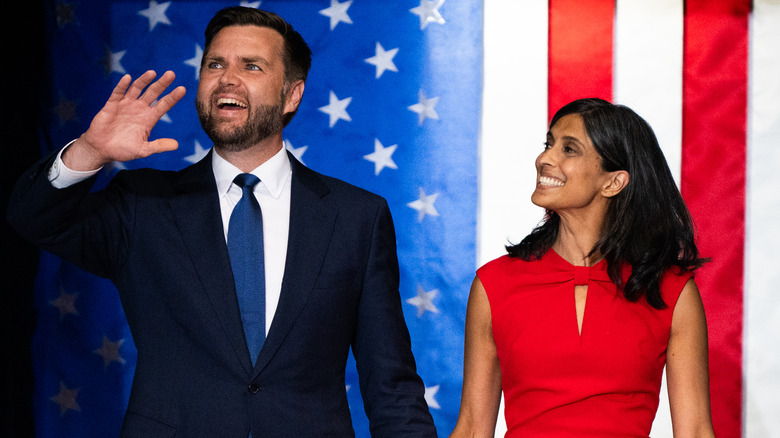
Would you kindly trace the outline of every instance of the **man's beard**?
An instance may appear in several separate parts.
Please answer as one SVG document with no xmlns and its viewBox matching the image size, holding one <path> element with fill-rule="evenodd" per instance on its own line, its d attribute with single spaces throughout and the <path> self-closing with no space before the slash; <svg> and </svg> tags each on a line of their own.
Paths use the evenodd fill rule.
<svg viewBox="0 0 780 438">
<path fill-rule="evenodd" d="M 249 116 L 244 124 L 229 130 L 219 128 L 220 122 L 213 117 L 206 106 L 196 99 L 196 109 L 202 127 L 214 144 L 215 148 L 233 152 L 237 152 L 245 150 L 260 142 L 275 133 L 282 131 L 284 124 L 284 116 L 282 104 L 274 105 L 263 105 L 250 110 Z"/>
</svg>

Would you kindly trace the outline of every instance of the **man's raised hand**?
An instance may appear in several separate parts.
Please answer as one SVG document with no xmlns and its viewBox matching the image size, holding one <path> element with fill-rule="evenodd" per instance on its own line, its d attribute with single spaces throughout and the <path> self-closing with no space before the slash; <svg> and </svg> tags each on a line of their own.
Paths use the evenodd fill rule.
<svg viewBox="0 0 780 438">
<path fill-rule="evenodd" d="M 163 115 L 173 107 L 185 94 L 185 87 L 179 86 L 161 98 L 160 97 L 167 87 L 171 85 L 175 77 L 173 71 L 167 71 L 157 81 L 152 82 L 156 76 L 155 71 L 148 71 L 133 81 L 128 74 L 119 81 L 105 105 L 93 119 L 88 130 L 63 153 L 62 158 L 65 165 L 72 170 L 93 170 L 113 161 L 122 162 L 144 157 L 161 152 L 175 150 L 179 143 L 171 137 L 148 141 L 152 129 Z"/>
</svg>

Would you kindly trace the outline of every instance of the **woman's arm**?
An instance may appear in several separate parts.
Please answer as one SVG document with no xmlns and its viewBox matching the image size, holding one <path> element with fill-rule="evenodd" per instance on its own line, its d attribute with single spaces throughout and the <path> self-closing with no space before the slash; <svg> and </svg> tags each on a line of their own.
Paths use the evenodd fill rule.
<svg viewBox="0 0 780 438">
<path fill-rule="evenodd" d="M 714 437 L 711 418 L 708 367 L 708 340 L 706 319 L 700 293 L 692 278 L 686 283 L 674 309 L 670 336 L 667 353 L 667 384 L 670 404 L 674 437 Z"/>
<path fill-rule="evenodd" d="M 472 285 L 467 307 L 464 353 L 464 377 L 460 410 L 456 426 L 451 437 L 493 437 L 501 398 L 501 373 L 495 344 L 492 333 L 490 306 L 484 287 L 477 276 Z"/>
</svg>

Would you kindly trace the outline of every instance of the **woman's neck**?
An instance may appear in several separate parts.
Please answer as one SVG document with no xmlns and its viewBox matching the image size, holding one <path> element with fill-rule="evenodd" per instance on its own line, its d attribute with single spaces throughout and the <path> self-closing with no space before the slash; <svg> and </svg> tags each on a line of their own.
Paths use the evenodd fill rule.
<svg viewBox="0 0 780 438">
<path fill-rule="evenodd" d="M 578 266 L 592 266 L 602 259 L 602 255 L 597 253 L 591 254 L 601 236 L 601 221 L 576 219 L 570 218 L 565 215 L 560 215 L 561 217 L 557 238 L 553 246 L 556 253 L 573 265 Z"/>
</svg>

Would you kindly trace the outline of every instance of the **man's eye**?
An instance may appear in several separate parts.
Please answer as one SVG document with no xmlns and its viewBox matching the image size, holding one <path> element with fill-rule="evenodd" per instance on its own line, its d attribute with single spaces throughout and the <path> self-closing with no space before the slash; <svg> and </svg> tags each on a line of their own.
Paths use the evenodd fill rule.
<svg viewBox="0 0 780 438">
<path fill-rule="evenodd" d="M 262 69 L 257 65 L 253 64 L 249 64 L 248 66 L 247 64 L 247 69 L 251 71 L 261 71 Z"/>
<path fill-rule="evenodd" d="M 213 69 L 218 69 L 222 68 L 222 65 L 220 63 L 216 62 L 211 62 L 208 64 L 208 68 Z"/>
</svg>

